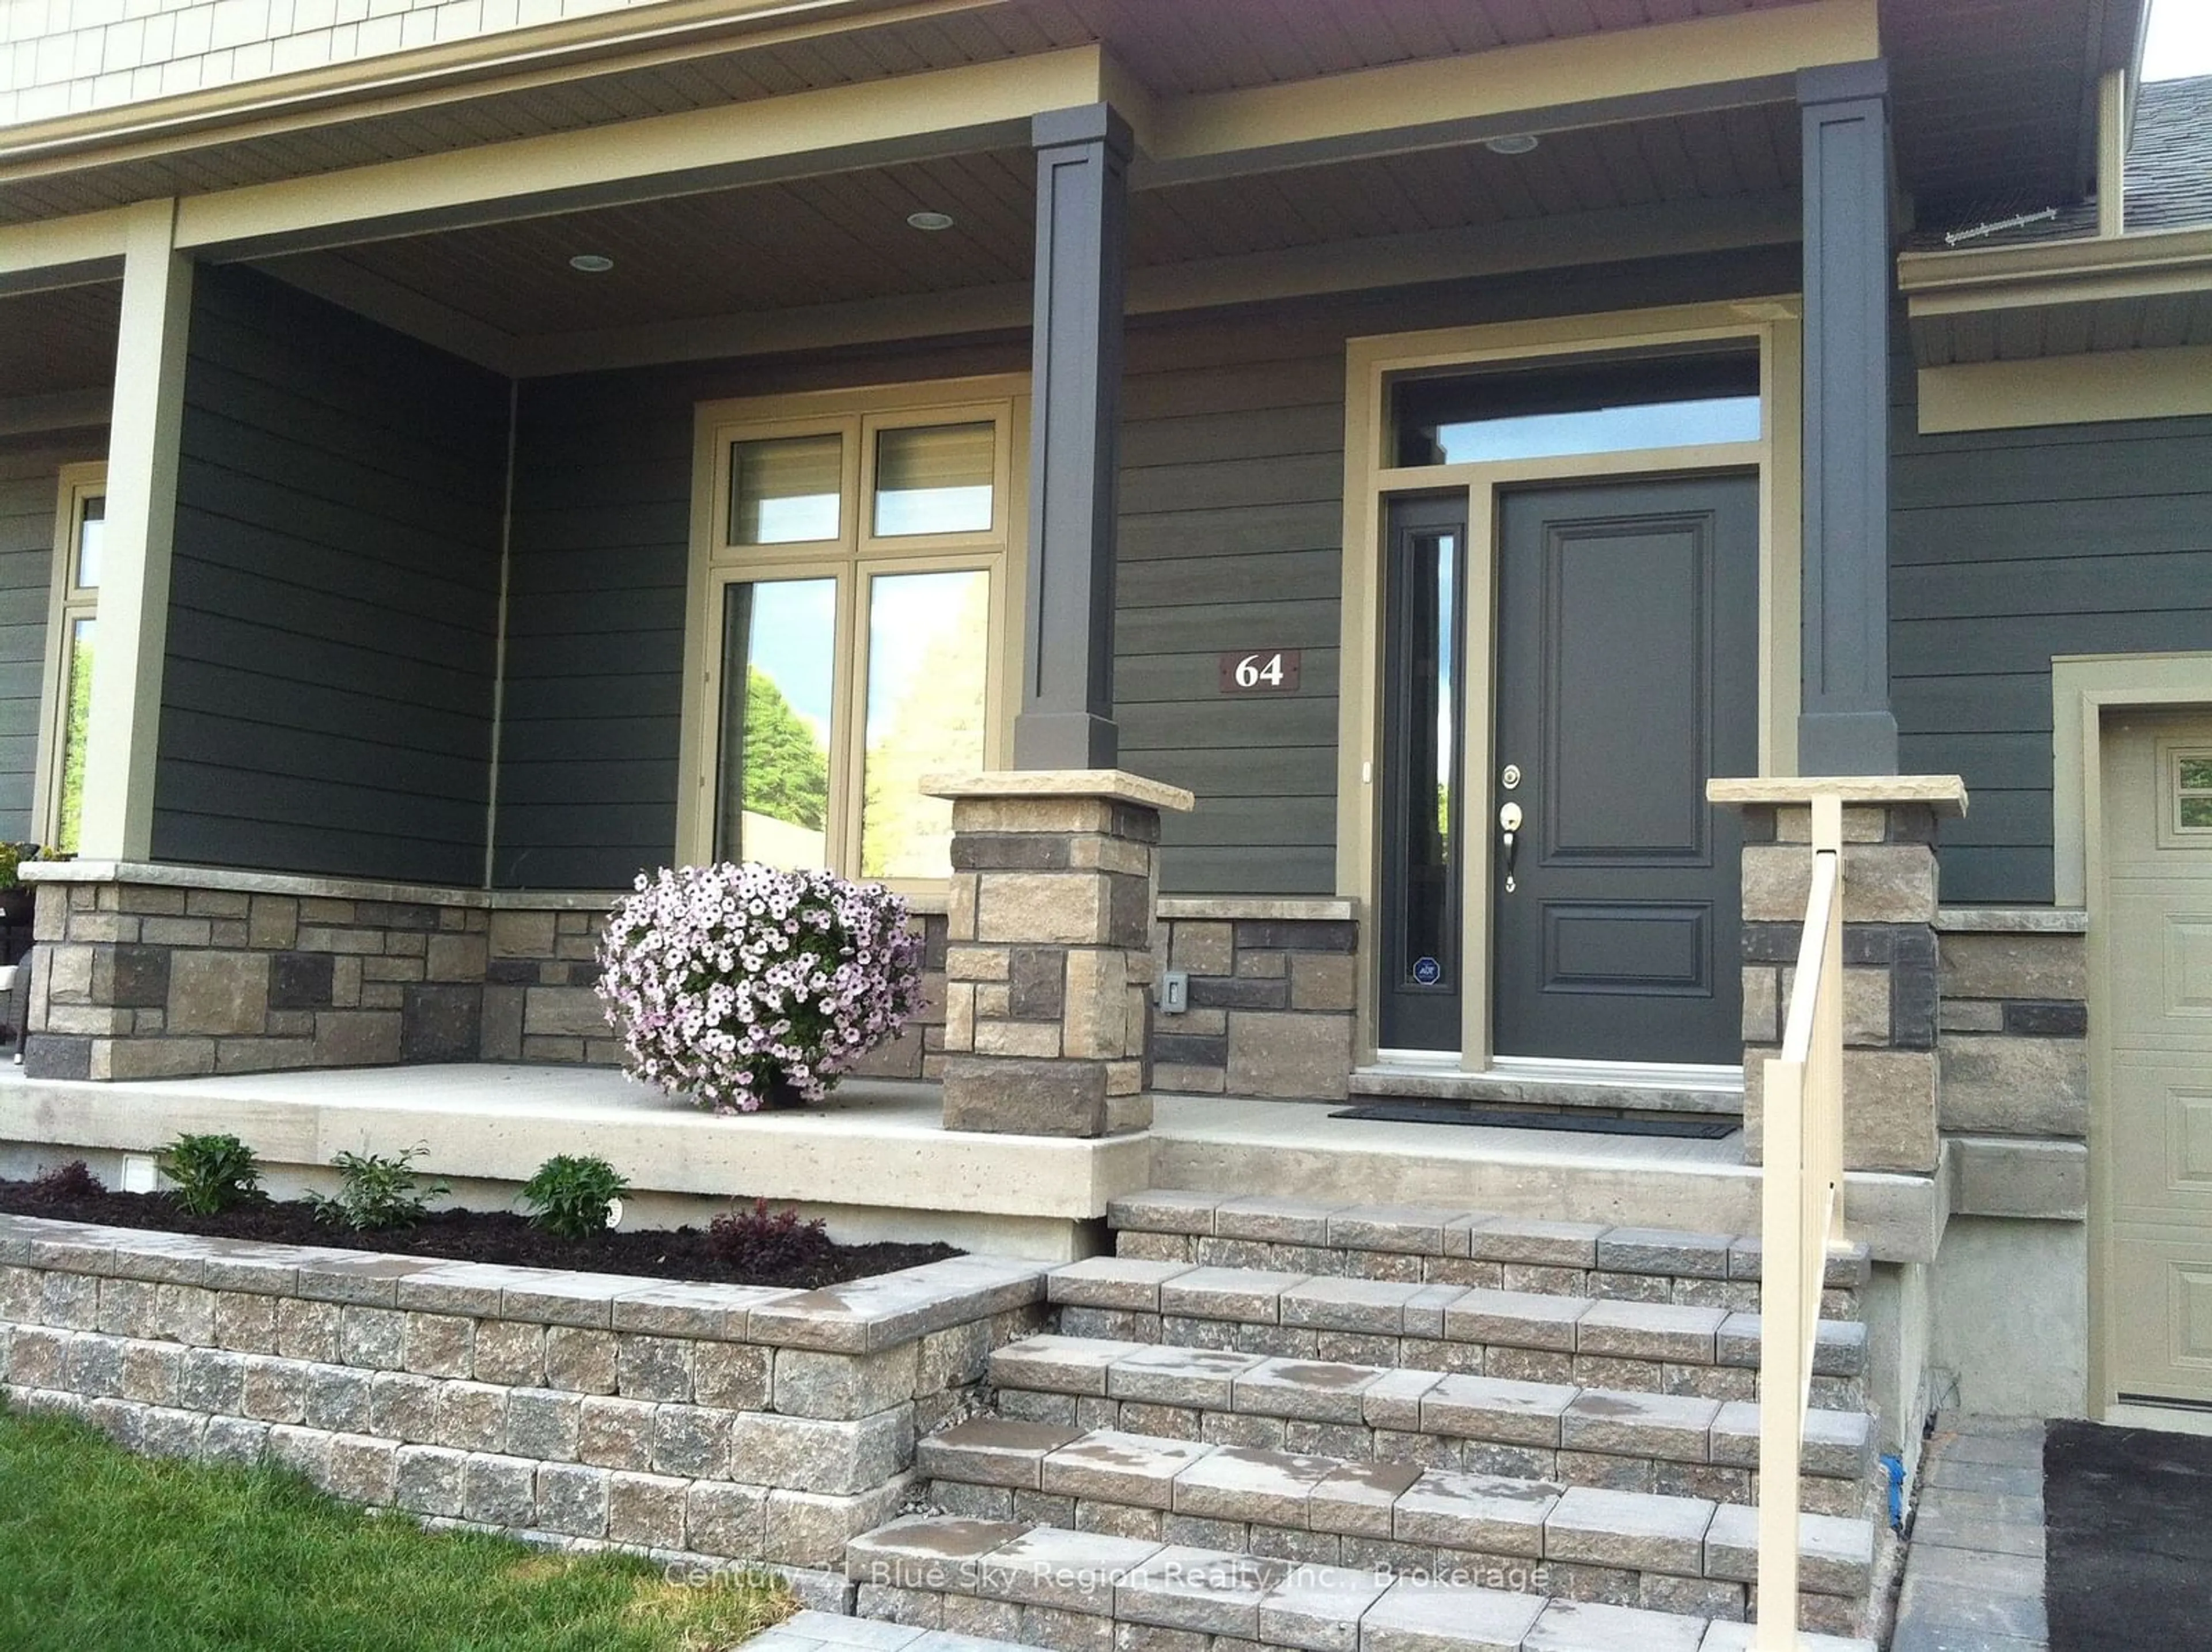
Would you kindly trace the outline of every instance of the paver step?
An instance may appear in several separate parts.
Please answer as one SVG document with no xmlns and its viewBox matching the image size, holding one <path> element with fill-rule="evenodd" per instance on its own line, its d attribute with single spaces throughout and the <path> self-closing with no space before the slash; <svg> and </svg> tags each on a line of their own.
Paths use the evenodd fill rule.
<svg viewBox="0 0 2212 1652">
<path fill-rule="evenodd" d="M 1086 1430 L 984 1416 L 922 1442 L 917 1467 L 933 1484 L 936 1507 L 974 1517 L 1021 1520 L 1214 1546 L 1305 1561 L 1427 1570 L 1439 1550 L 1540 1557 L 1534 1543 L 1547 1509 L 1570 1491 L 1583 1489 L 1554 1479 L 1435 1468 L 1415 1463 L 1277 1451 L 1104 1430 Z M 1691 1493 L 1634 1493 L 1639 1507 L 1656 1495 L 1668 1506 L 1741 1507 Z M 1815 1516 L 1869 1533 L 1863 1521 Z"/>
<path fill-rule="evenodd" d="M 1157 1189 L 1115 1200 L 1108 1209 L 1120 1256 L 1134 1259 L 1574 1295 L 1607 1300 L 1656 1301 L 1748 1310 L 1758 1308 L 1762 1256 L 1758 1237 L 1524 1218 L 1423 1206 L 1359 1206 L 1275 1197 L 1233 1197 L 1200 1192 Z M 1871 1266 L 1865 1246 L 1840 1247 L 1827 1260 L 1826 1313 L 1849 1318 Z"/>
<path fill-rule="evenodd" d="M 801 1611 L 742 1643 L 748 1652 L 1044 1652 L 1048 1649 L 1016 1643 L 948 1633 L 933 1626 L 912 1626 L 808 1609 Z"/>
<path fill-rule="evenodd" d="M 1462 1575 L 1401 1578 L 1352 1568 L 1313 1565 L 1155 1540 L 949 1516 L 911 1516 L 855 1539 L 846 1559 L 862 1614 L 964 1633 L 1065 1647 L 1185 1648 L 1193 1652 L 1238 1652 L 1255 1644 L 1302 1652 L 1739 1652 L 1747 1643 L 1742 1624 L 1705 1614 L 1650 1609 L 1492 1586 Z M 1817 1635 L 1799 1642 L 1809 1652 L 1874 1652 L 1868 1641 Z M 1119 1634 L 1088 1632 L 1084 1619 L 1136 1627 Z M 1803 1598 L 1817 1615 L 1823 1597 Z"/>
<path fill-rule="evenodd" d="M 1278 1356 L 1474 1372 L 1536 1381 L 1592 1382 L 1739 1400 L 1754 1398 L 1761 1323 L 1757 1313 L 1684 1303 L 1608 1300 L 1574 1295 L 1157 1261 L 1115 1256 L 1097 1258 L 1059 1267 L 1048 1278 L 1049 1299 L 1062 1309 L 1059 1328 L 1071 1334 L 1219 1348 Z M 1865 1370 L 1867 1332 L 1858 1321 L 1830 1319 L 1817 1327 L 1815 1375 L 1854 1379 Z"/>
<path fill-rule="evenodd" d="M 1003 1345 L 990 1356 L 990 1376 L 1006 1418 L 1076 1430 L 1097 1429 L 1362 1461 L 1398 1462 L 1638 1491 L 1678 1490 L 1747 1503 L 1754 1493 L 1759 1410 L 1756 1403 L 1536 1382 L 1467 1374 L 1324 1362 L 1045 1333 Z M 1803 1507 L 1846 1515 L 1861 1510 L 1872 1468 L 1872 1421 L 1863 1411 L 1814 1410 L 1807 1419 Z"/>
</svg>

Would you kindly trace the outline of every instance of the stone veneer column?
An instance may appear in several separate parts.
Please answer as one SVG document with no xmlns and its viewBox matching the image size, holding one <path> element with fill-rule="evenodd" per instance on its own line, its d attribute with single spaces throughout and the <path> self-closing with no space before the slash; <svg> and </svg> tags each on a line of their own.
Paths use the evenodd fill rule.
<svg viewBox="0 0 2212 1652">
<path fill-rule="evenodd" d="M 1708 790 L 1713 801 L 1740 806 L 1746 817 L 1741 875 L 1746 1160 L 1760 1162 L 1763 1063 L 1778 1054 L 1802 935 L 1810 872 L 1810 799 L 1816 794 L 1844 799 L 1844 1154 L 1850 1169 L 1926 1174 L 1936 1169 L 1938 1152 L 1936 825 L 1940 817 L 1965 813 L 1966 788 L 1956 776 L 1863 777 L 1715 780 Z"/>
<path fill-rule="evenodd" d="M 1000 772 L 927 780 L 925 791 L 952 800 L 952 861 L 946 947 L 944 1116 L 946 1129 L 1092 1138 L 1147 1127 L 1151 1112 L 1146 1066 L 1158 873 L 1159 811 L 1191 809 L 1190 793 L 1117 770 Z"/>
</svg>

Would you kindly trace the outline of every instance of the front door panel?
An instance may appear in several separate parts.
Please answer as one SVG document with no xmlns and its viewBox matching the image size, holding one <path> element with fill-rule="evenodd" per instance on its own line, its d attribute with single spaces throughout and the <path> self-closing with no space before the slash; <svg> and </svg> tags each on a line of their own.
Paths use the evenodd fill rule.
<svg viewBox="0 0 2212 1652">
<path fill-rule="evenodd" d="M 1757 485 L 1752 477 L 1724 477 L 1571 487 L 1505 494 L 1499 501 L 1497 772 L 1488 778 L 1495 920 L 1494 1044 L 1499 1055 L 1725 1064 L 1741 1058 L 1739 829 L 1735 813 L 1705 802 L 1710 777 L 1755 772 L 1757 727 Z M 1510 802 L 1522 816 L 1509 859 L 1498 811 Z M 1507 764 L 1522 771 L 1517 787 L 1503 786 Z"/>
</svg>

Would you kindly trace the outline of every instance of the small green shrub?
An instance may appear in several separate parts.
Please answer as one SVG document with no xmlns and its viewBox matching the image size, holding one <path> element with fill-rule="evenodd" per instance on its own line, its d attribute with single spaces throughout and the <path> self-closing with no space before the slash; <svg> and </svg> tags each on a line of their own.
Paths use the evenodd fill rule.
<svg viewBox="0 0 2212 1652">
<path fill-rule="evenodd" d="M 532 1223 L 567 1239 L 583 1239 L 607 1228 L 612 1202 L 628 1193 L 629 1185 L 605 1159 L 590 1156 L 558 1155 L 546 1160 L 520 1190 L 520 1197 L 531 1208 Z"/>
<path fill-rule="evenodd" d="M 429 1151 L 426 1143 L 391 1156 L 341 1151 L 331 1161 L 340 1175 L 340 1189 L 335 1196 L 307 1195 L 317 1220 L 362 1231 L 409 1227 L 418 1224 L 428 1212 L 428 1201 L 450 1191 L 447 1183 L 426 1183 L 409 1167 Z"/>
<path fill-rule="evenodd" d="M 263 1198 L 257 1155 L 234 1134 L 183 1133 L 161 1152 L 160 1169 L 174 1185 L 174 1197 L 184 1210 L 197 1216 L 212 1216 Z"/>
</svg>

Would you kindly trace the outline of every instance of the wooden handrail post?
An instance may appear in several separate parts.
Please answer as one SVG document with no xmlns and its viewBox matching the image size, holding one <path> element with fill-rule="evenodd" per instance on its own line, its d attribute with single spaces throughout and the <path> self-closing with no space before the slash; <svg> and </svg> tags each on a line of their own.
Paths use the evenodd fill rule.
<svg viewBox="0 0 2212 1652">
<path fill-rule="evenodd" d="M 1753 1642 L 1755 1652 L 1787 1652 L 1795 1646 L 1798 1606 L 1797 1504 L 1799 1498 L 1804 1348 L 1801 1336 L 1804 1187 L 1803 1153 L 1804 1069 L 1798 1062 L 1769 1060 L 1764 1068 L 1764 1157 L 1762 1213 L 1760 1429 L 1757 1575 L 1759 1601 Z"/>
<path fill-rule="evenodd" d="M 1820 1279 L 1825 1279 L 1825 1247 L 1843 1238 L 1845 1156 L 1843 1078 L 1844 971 L 1844 941 L 1847 882 L 1843 850 L 1842 799 L 1833 795 L 1814 799 L 1811 811 L 1811 837 L 1815 855 L 1834 855 L 1836 889 L 1823 945 L 1822 978 L 1826 989 L 1816 1029 L 1814 1052 L 1822 1072 L 1819 1089 L 1823 1174 L 1832 1185 L 1832 1205 L 1822 1250 Z M 1817 1321 L 1818 1292 L 1812 1306 Z"/>
</svg>

